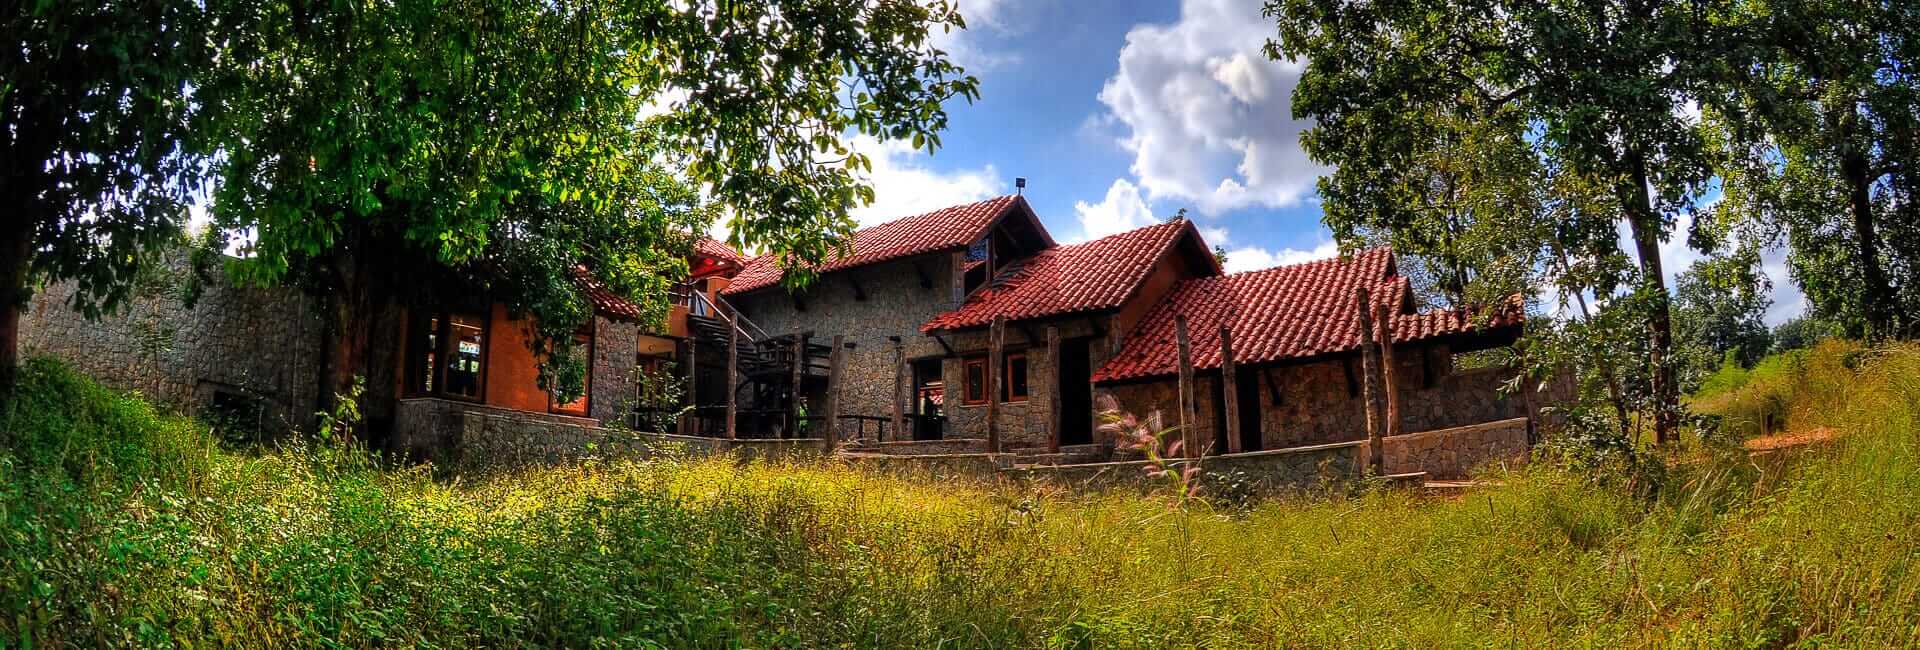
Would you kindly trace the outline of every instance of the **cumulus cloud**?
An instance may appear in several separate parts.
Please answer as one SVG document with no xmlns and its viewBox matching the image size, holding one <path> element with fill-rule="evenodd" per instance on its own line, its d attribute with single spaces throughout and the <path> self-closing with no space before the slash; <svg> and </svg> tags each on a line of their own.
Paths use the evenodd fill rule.
<svg viewBox="0 0 1920 650">
<path fill-rule="evenodd" d="M 1289 97 L 1304 67 L 1298 63 L 1269 61 L 1260 50 L 1273 29 L 1271 21 L 1261 16 L 1259 3 L 1236 0 L 1184 0 L 1179 21 L 1170 25 L 1139 25 L 1130 30 L 1119 56 L 1119 67 L 1098 95 L 1112 121 L 1122 126 L 1118 143 L 1135 157 L 1130 168 L 1150 198 L 1182 199 L 1209 213 L 1255 206 L 1276 207 L 1294 204 L 1312 191 L 1314 179 L 1325 169 L 1309 161 L 1298 145 L 1298 135 L 1310 122 L 1292 119 Z"/>
<path fill-rule="evenodd" d="M 956 6 L 967 25 L 966 29 L 934 30 L 929 37 L 934 46 L 948 53 L 951 60 L 975 75 L 997 68 L 1018 63 L 1018 55 L 1006 49 L 990 47 L 979 42 L 986 36 L 1011 32 L 1015 26 L 1005 19 L 1008 5 L 1001 0 L 961 0 Z"/>
<path fill-rule="evenodd" d="M 1125 179 L 1117 179 L 1110 186 L 1103 200 L 1090 204 L 1084 201 L 1075 201 L 1074 208 L 1081 230 L 1072 241 L 1085 241 L 1147 226 L 1157 221 L 1140 193 L 1139 188 Z"/>
<path fill-rule="evenodd" d="M 1284 248 L 1276 251 L 1254 246 L 1227 249 L 1226 254 L 1227 259 L 1224 269 L 1230 273 L 1258 270 L 1278 266 L 1295 264 L 1336 257 L 1339 253 L 1337 243 L 1327 238 L 1309 249 Z"/>
<path fill-rule="evenodd" d="M 854 209 L 850 213 L 862 227 L 951 206 L 980 200 L 1006 193 L 1006 185 L 994 165 L 943 172 L 928 165 L 929 157 L 925 151 L 913 149 L 910 143 L 897 140 L 879 141 L 869 136 L 857 136 L 849 140 L 853 149 L 869 156 L 872 162 L 872 174 L 862 174 L 875 190 L 875 200 L 871 205 Z"/>
</svg>

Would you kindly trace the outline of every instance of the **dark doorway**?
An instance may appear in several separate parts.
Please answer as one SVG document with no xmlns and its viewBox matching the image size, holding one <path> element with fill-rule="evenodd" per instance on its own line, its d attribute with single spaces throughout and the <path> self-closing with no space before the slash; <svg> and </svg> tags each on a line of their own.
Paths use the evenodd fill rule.
<svg viewBox="0 0 1920 650">
<path fill-rule="evenodd" d="M 1262 449 L 1261 415 L 1262 411 L 1260 400 L 1259 383 L 1259 374 L 1255 369 L 1247 367 L 1239 367 L 1236 373 L 1236 391 L 1243 451 L 1258 451 Z"/>
<path fill-rule="evenodd" d="M 940 358 L 916 360 L 912 362 L 912 399 L 910 423 L 914 440 L 937 440 L 943 438 L 945 421 L 943 406 L 946 398 L 941 370 L 942 362 Z"/>
<path fill-rule="evenodd" d="M 1062 341 L 1058 363 L 1061 386 L 1056 387 L 1060 392 L 1061 415 L 1061 444 L 1066 445 L 1088 444 L 1093 442 L 1091 371 L 1089 352 L 1092 338 L 1076 338 Z"/>
</svg>

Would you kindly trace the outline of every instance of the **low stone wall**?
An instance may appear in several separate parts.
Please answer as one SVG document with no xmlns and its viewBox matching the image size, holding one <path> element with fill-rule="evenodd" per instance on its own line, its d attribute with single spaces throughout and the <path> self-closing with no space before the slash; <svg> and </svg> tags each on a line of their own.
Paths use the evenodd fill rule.
<svg viewBox="0 0 1920 650">
<path fill-rule="evenodd" d="M 1210 456 L 1200 460 L 1203 484 L 1207 475 L 1239 474 L 1256 490 L 1268 492 L 1296 491 L 1360 477 L 1365 466 L 1365 442 L 1345 442 L 1277 450 Z M 1124 461 L 1118 462 L 1033 467 L 1010 470 L 1010 475 L 1027 480 L 1052 482 L 1072 486 L 1097 489 L 1120 488 L 1142 488 L 1160 484 L 1160 480 L 1147 476 L 1147 461 Z M 1181 460 L 1172 463 L 1177 472 L 1194 461 Z"/>
<path fill-rule="evenodd" d="M 1385 440 L 1383 446 L 1383 472 L 1389 474 L 1425 472 L 1433 479 L 1465 479 L 1475 470 L 1491 463 L 1524 461 L 1528 451 L 1527 418 L 1513 418 L 1498 421 L 1396 436 Z"/>
<path fill-rule="evenodd" d="M 988 452 L 985 439 L 963 438 L 949 438 L 951 439 L 931 440 L 898 441 L 871 443 L 849 448 L 850 452 L 867 454 L 909 455 L 984 453 Z"/>
<path fill-rule="evenodd" d="M 894 475 L 921 478 L 946 479 L 956 478 L 993 479 L 1002 471 L 1012 467 L 1013 457 L 1009 454 L 972 453 L 907 455 L 850 452 L 842 452 L 838 457 L 855 467 Z"/>
<path fill-rule="evenodd" d="M 773 461 L 819 457 L 819 439 L 759 440 L 737 440 L 638 432 L 603 427 L 594 419 L 517 411 L 434 398 L 401 399 L 396 410 L 393 450 L 416 462 L 430 462 L 452 471 L 483 471 L 560 464 L 590 457 L 649 457 L 661 454 L 705 456 L 733 453 L 742 460 Z"/>
</svg>

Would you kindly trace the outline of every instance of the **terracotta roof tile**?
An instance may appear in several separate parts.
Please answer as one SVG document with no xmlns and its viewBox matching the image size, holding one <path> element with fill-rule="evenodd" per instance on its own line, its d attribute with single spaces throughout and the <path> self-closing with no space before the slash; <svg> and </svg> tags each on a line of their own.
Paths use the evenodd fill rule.
<svg viewBox="0 0 1920 650">
<path fill-rule="evenodd" d="M 1407 280 L 1393 274 L 1392 253 L 1386 248 L 1374 248 L 1345 259 L 1330 259 L 1211 278 L 1190 279 L 1180 284 L 1142 320 L 1118 353 L 1092 376 L 1095 383 L 1178 374 L 1174 318 L 1177 313 L 1187 316 L 1192 360 L 1196 369 L 1212 369 L 1221 366 L 1218 330 L 1224 324 L 1233 331 L 1236 363 L 1260 363 L 1346 352 L 1359 346 L 1353 291 L 1359 286 L 1370 286 L 1375 301 L 1389 301 L 1399 311 L 1405 300 Z M 1398 314 L 1395 318 L 1395 341 L 1404 342 L 1470 331 L 1473 319 L 1461 312 L 1439 311 L 1416 314 Z M 1516 302 L 1506 305 L 1489 326 L 1498 327 L 1518 326 L 1523 315 Z"/>
<path fill-rule="evenodd" d="M 704 236 L 696 239 L 694 250 L 696 254 L 719 261 L 732 263 L 737 265 L 745 262 L 746 258 L 726 243 Z"/>
<path fill-rule="evenodd" d="M 1181 220 L 1150 226 L 1078 244 L 1047 249 L 1010 266 L 987 287 L 970 295 L 961 307 L 934 318 L 922 326 L 923 333 L 943 329 L 959 329 L 989 325 L 996 316 L 1016 320 L 1118 308 L 1150 274 L 1156 263 L 1185 235 L 1199 236 L 1189 221 Z"/>
<path fill-rule="evenodd" d="M 575 283 L 585 292 L 594 306 L 596 313 L 616 319 L 631 322 L 637 322 L 641 314 L 640 308 L 632 302 L 615 294 L 596 278 L 583 266 L 576 266 L 573 273 Z"/>
<path fill-rule="evenodd" d="M 825 273 L 932 252 L 968 246 L 985 234 L 991 225 L 1010 209 L 1023 204 L 1025 200 L 1015 194 L 898 219 L 858 230 L 853 234 L 852 253 L 813 267 L 817 273 Z M 723 292 L 729 296 L 773 286 L 785 276 L 777 255 L 762 255 L 746 260 L 746 266 Z"/>
</svg>

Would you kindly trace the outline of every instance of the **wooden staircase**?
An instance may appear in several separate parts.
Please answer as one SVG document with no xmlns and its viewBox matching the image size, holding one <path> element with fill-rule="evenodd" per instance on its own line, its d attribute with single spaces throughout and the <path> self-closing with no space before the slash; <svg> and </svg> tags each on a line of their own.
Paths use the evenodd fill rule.
<svg viewBox="0 0 1920 650">
<path fill-rule="evenodd" d="M 786 429 L 796 395 L 804 395 L 808 388 L 824 386 L 828 378 L 831 347 L 824 341 L 816 343 L 805 334 L 768 335 L 723 301 L 716 305 L 709 303 L 709 315 L 688 314 L 689 343 L 699 348 L 695 353 L 702 362 L 702 373 L 712 372 L 715 366 L 724 369 L 729 345 L 737 346 L 736 380 L 731 387 L 739 410 L 737 430 L 742 437 L 763 437 L 773 435 L 777 428 L 781 436 L 792 437 L 794 432 Z M 703 402 L 694 405 L 694 413 L 702 422 L 696 433 L 700 435 L 720 435 L 724 428 L 725 396 L 703 396 Z"/>
</svg>

